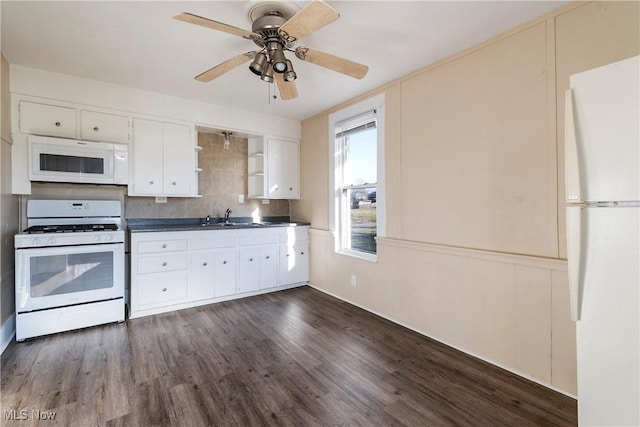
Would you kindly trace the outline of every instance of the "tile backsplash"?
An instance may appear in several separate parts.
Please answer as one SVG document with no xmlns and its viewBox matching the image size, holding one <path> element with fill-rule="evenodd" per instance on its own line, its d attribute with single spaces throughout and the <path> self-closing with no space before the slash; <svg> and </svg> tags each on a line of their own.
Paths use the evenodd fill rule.
<svg viewBox="0 0 640 427">
<path fill-rule="evenodd" d="M 125 187 L 47 183 L 32 183 L 32 196 L 21 196 L 22 218 L 25 219 L 26 200 L 30 198 L 79 199 L 108 199 L 119 200 L 123 202 L 125 218 L 189 218 L 210 216 L 215 217 L 223 217 L 226 209 L 232 209 L 232 216 L 289 216 L 289 202 L 285 200 L 271 200 L 268 205 L 257 199 L 247 199 L 247 161 L 248 139 L 231 136 L 230 149 L 224 150 L 224 136 L 216 134 L 199 133 L 198 144 L 203 148 L 198 157 L 198 163 L 202 171 L 198 177 L 199 193 L 203 197 L 195 198 L 168 198 L 166 203 L 156 203 L 154 197 L 128 197 Z M 245 203 L 238 203 L 238 197 L 241 193 L 245 196 Z"/>
</svg>

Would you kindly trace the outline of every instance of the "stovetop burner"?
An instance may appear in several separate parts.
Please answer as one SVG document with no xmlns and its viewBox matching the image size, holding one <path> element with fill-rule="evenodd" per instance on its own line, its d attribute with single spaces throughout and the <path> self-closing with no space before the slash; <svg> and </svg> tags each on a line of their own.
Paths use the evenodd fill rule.
<svg viewBox="0 0 640 427">
<path fill-rule="evenodd" d="M 39 225 L 31 226 L 24 230 L 25 233 L 30 234 L 53 233 L 62 233 L 85 232 L 110 231 L 117 231 L 118 227 L 117 224 L 64 224 L 62 225 Z"/>
</svg>

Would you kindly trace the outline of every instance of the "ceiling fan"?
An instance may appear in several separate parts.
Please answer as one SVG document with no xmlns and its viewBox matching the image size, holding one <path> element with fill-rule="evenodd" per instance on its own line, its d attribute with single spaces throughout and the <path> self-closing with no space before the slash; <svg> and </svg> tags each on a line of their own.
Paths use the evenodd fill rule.
<svg viewBox="0 0 640 427">
<path fill-rule="evenodd" d="M 267 2 L 253 8 L 249 13 L 253 22 L 251 31 L 246 30 L 186 12 L 175 15 L 174 19 L 224 32 L 251 40 L 261 49 L 244 53 L 231 58 L 196 76 L 195 79 L 201 82 L 208 82 L 237 67 L 251 60 L 249 69 L 265 82 L 272 83 L 275 78 L 282 100 L 288 100 L 298 96 L 295 82 L 297 75 L 290 60 L 286 58 L 285 52 L 293 52 L 297 58 L 361 80 L 369 70 L 367 66 L 330 54 L 304 46 L 295 47 L 296 42 L 311 33 L 338 19 L 340 14 L 321 0 L 314 0 L 296 13 L 279 2 Z"/>
</svg>

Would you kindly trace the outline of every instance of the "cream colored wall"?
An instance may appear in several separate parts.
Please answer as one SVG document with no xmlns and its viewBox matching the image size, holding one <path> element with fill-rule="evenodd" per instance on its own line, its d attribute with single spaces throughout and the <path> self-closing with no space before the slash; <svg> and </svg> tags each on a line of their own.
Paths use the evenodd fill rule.
<svg viewBox="0 0 640 427">
<path fill-rule="evenodd" d="M 18 231 L 18 197 L 11 194 L 11 135 L 10 131 L 11 119 L 9 84 L 9 65 L 4 56 L 0 53 L 0 117 L 0 226 L 0 351 L 2 351 L 13 333 L 13 314 L 15 310 L 14 281 L 14 262 L 13 237 Z"/>
<path fill-rule="evenodd" d="M 303 122 L 301 153 L 302 200 L 291 204 L 292 218 L 311 221 L 311 285 L 470 353 L 569 394 L 576 393 L 575 326 L 570 319 L 562 221 L 561 196 L 562 152 L 560 95 L 571 73 L 638 53 L 638 4 L 632 1 L 589 4 L 573 4 L 462 53 Z M 328 114 L 382 90 L 386 100 L 385 166 L 387 238 L 378 239 L 378 261 L 373 263 L 335 254 L 333 233 L 329 229 L 328 186 Z M 357 287 L 350 286 L 351 275 L 357 275 Z"/>
</svg>

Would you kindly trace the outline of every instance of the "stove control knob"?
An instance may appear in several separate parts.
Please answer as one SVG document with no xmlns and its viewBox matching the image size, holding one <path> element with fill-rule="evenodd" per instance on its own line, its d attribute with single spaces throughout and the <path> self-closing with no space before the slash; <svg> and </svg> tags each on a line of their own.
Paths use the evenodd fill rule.
<svg viewBox="0 0 640 427">
<path fill-rule="evenodd" d="M 101 240 L 100 239 L 100 236 L 94 236 L 94 240 L 97 241 Z"/>
</svg>

